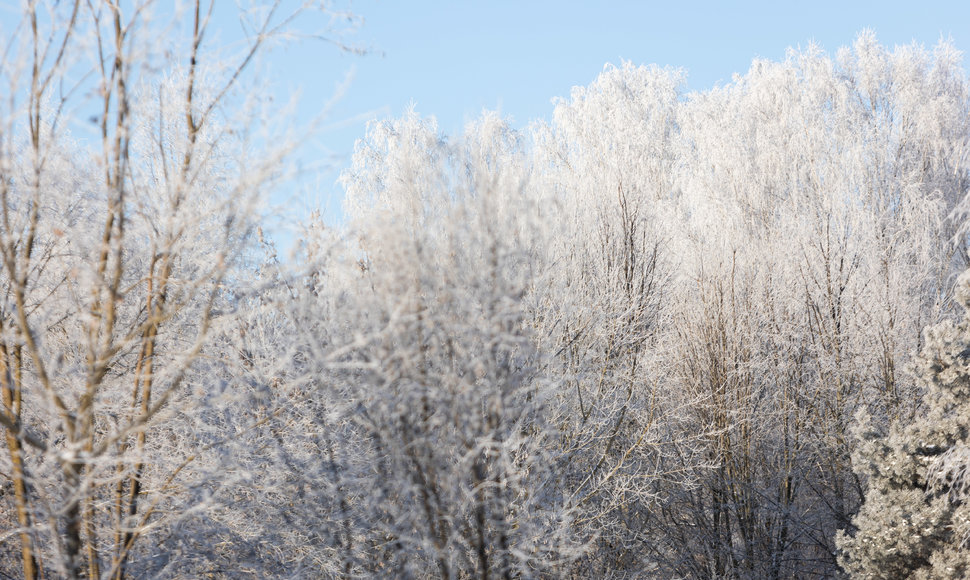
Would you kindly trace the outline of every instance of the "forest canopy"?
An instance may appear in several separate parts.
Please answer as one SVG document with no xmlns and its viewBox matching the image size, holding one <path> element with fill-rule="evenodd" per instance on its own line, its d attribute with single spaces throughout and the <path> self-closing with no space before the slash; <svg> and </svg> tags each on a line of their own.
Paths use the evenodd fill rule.
<svg viewBox="0 0 970 580">
<path fill-rule="evenodd" d="M 550 120 L 520 128 L 487 111 L 456 135 L 441 134 L 434 119 L 414 111 L 369 125 L 343 178 L 346 223 L 327 227 L 318 213 L 304 220 L 297 254 L 284 261 L 263 233 L 262 197 L 278 185 L 293 142 L 279 131 L 249 67 L 262 50 L 289 37 L 300 16 L 275 5 L 244 13 L 251 35 L 236 53 L 209 43 L 210 5 L 194 2 L 169 22 L 146 5 L 79 2 L 26 3 L 20 22 L 4 26 L 0 73 L 0 422 L 0 576 L 9 577 L 672 578 L 947 577 L 969 572 L 970 302 L 967 213 L 970 172 L 970 83 L 953 45 L 885 47 L 868 31 L 832 56 L 813 45 L 778 62 L 759 60 L 728 84 L 688 94 L 683 70 L 620 63 L 555 103 Z M 153 42 L 165 30 L 171 45 Z"/>
</svg>

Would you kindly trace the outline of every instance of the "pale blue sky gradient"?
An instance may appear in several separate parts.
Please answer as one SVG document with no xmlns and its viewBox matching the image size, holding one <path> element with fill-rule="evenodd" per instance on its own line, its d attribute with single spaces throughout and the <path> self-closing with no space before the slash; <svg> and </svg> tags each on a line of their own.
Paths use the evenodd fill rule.
<svg viewBox="0 0 970 580">
<path fill-rule="evenodd" d="M 607 63 L 655 64 L 686 69 L 689 90 L 703 90 L 730 81 L 734 73 L 745 73 L 754 58 L 783 59 L 788 47 L 804 47 L 813 41 L 829 54 L 852 42 L 860 30 L 870 27 L 885 46 L 917 42 L 931 48 L 942 37 L 951 38 L 964 53 L 970 46 L 970 2 L 813 1 L 809 2 L 668 2 L 602 1 L 598 2 L 501 0 L 471 1 L 355 1 L 350 8 L 364 18 L 362 27 L 344 40 L 372 49 L 367 57 L 340 53 L 331 43 L 307 42 L 273 53 L 268 62 L 273 84 L 283 93 L 301 91 L 298 119 L 312 119 L 350 70 L 354 79 L 328 117 L 328 129 L 298 152 L 299 164 L 306 169 L 287 204 L 295 216 L 319 203 L 330 222 L 340 222 L 340 188 L 335 181 L 340 170 L 349 164 L 355 140 L 363 136 L 367 119 L 400 116 L 412 101 L 420 114 L 436 116 L 443 132 L 455 133 L 484 109 L 494 109 L 514 119 L 515 126 L 524 127 L 532 120 L 549 118 L 554 97 L 567 97 L 572 86 L 589 84 Z"/>
</svg>

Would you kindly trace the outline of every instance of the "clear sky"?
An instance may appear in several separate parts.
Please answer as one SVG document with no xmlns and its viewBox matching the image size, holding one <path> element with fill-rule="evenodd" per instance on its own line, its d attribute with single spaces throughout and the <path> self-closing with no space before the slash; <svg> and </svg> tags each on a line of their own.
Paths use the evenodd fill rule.
<svg viewBox="0 0 970 580">
<path fill-rule="evenodd" d="M 590 83 L 607 63 L 655 64 L 686 69 L 689 90 L 701 90 L 730 81 L 733 74 L 746 72 L 753 58 L 784 59 L 787 47 L 803 47 L 813 41 L 830 54 L 853 41 L 860 30 L 871 27 L 885 46 L 917 42 L 932 48 L 941 37 L 951 38 L 964 53 L 970 46 L 970 1 L 911 1 L 689 2 L 526 0 L 437 1 L 427 0 L 358 0 L 349 7 L 364 20 L 362 26 L 345 40 L 372 50 L 367 56 L 340 53 L 331 43 L 307 42 L 272 53 L 268 64 L 273 83 L 284 92 L 300 91 L 299 119 L 312 119 L 350 71 L 354 77 L 327 119 L 328 129 L 298 152 L 299 163 L 306 168 L 297 190 L 303 192 L 287 198 L 288 212 L 297 217 L 314 205 L 322 206 L 329 222 L 340 222 L 340 188 L 335 181 L 340 170 L 349 164 L 355 140 L 364 135 L 367 119 L 399 116 L 412 101 L 420 114 L 436 116 L 443 132 L 456 132 L 485 108 L 498 110 L 523 127 L 533 120 L 550 118 L 552 98 L 568 96 L 571 87 Z"/>
</svg>

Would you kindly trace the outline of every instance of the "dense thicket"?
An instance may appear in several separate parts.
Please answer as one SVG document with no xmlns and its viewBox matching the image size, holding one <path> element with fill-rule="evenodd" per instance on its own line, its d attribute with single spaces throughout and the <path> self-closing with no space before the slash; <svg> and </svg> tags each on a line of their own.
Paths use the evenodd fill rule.
<svg viewBox="0 0 970 580">
<path fill-rule="evenodd" d="M 125 17 L 112 3 L 54 4 L 40 19 L 30 4 L 0 70 L 10 96 L 2 110 L 0 371 L 6 451 L 0 463 L 1 571 L 8 576 L 576 577 L 826 577 L 852 573 L 941 570 L 964 560 L 965 426 L 962 418 L 963 358 L 966 324 L 937 327 L 924 344 L 923 327 L 955 319 L 954 280 L 968 266 L 963 204 L 970 184 L 970 85 L 953 46 L 884 48 L 867 32 L 833 58 L 813 47 L 778 62 L 759 61 L 727 85 L 686 95 L 681 71 L 622 64 L 556 103 L 551 120 L 519 131 L 489 112 L 452 137 L 415 112 L 371 125 L 344 177 L 347 222 L 335 230 L 310 217 L 297 256 L 281 265 L 260 238 L 251 199 L 274 179 L 280 158 L 229 114 L 250 55 L 288 19 L 270 10 L 234 69 L 209 68 L 204 56 L 205 10 L 196 9 L 183 60 L 139 42 L 144 14 Z M 67 56 L 95 54 L 95 106 L 78 106 L 53 87 L 88 63 Z M 73 139 L 68 117 L 95 110 L 95 139 Z M 914 517 L 933 529 L 924 542 L 903 542 Z"/>
</svg>

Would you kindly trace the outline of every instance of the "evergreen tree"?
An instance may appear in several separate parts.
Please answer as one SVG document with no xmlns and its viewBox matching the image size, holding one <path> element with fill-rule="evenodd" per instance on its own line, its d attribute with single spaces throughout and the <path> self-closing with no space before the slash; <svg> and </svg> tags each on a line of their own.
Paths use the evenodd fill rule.
<svg viewBox="0 0 970 580">
<path fill-rule="evenodd" d="M 967 500 L 970 462 L 970 321 L 970 271 L 958 279 L 956 295 L 965 312 L 959 323 L 945 322 L 927 329 L 924 347 L 914 366 L 915 375 L 925 388 L 924 411 L 909 426 L 894 426 L 886 437 L 875 433 L 867 416 L 861 414 L 855 431 L 860 443 L 853 458 L 856 473 L 869 479 L 863 508 L 853 521 L 857 530 L 853 537 L 841 532 L 837 543 L 842 551 L 839 563 L 855 578 L 955 578 L 970 575 L 970 504 Z"/>
</svg>

